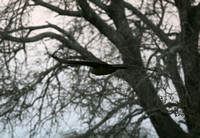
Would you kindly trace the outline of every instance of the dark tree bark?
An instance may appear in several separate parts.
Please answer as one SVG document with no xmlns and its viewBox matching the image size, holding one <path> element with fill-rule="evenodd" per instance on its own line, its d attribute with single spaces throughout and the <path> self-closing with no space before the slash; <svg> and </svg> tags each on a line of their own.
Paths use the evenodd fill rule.
<svg viewBox="0 0 200 138">
<path fill-rule="evenodd" d="M 180 128 L 180 126 L 175 123 L 164 108 L 163 104 L 162 103 L 158 97 L 155 89 L 152 84 L 148 78 L 144 80 L 144 78 L 148 76 L 147 75 L 144 71 L 132 71 L 131 73 L 129 72 L 122 78 L 125 80 L 132 86 L 136 89 L 136 92 L 139 97 L 141 105 L 150 117 L 151 121 L 160 137 L 185 137 L 187 136 L 184 131 Z M 120 43 L 116 43 L 116 41 L 114 41 L 116 46 L 119 48 L 121 55 L 122 53 L 123 60 L 125 64 L 131 64 L 139 66 L 143 66 L 143 64 L 139 49 L 140 45 L 137 41 L 137 39 L 132 36 L 132 32 L 130 30 L 125 14 L 125 3 L 121 0 L 112 0 L 111 3 L 107 9 L 108 15 L 110 15 L 110 18 L 113 19 L 115 25 L 117 29 L 117 33 L 120 34 L 120 39 L 121 37 Z M 91 14 L 92 11 L 89 11 L 89 6 L 86 1 L 82 0 L 78 1 L 83 11 L 83 15 L 85 12 L 85 15 L 91 15 L 89 16 L 85 16 L 87 20 L 91 22 L 92 23 L 96 21 L 95 15 Z M 151 110 L 156 110 L 156 113 L 147 112 L 149 111 L 153 111 Z M 101 29 L 102 27 L 98 26 L 97 27 Z M 108 35 L 103 32 L 104 31 L 101 32 L 105 34 L 106 35 Z M 144 81 L 141 83 L 139 82 Z M 134 87 L 137 86 L 136 88 Z"/>
<path fill-rule="evenodd" d="M 181 57 L 182 61 L 183 69 L 185 77 L 185 85 L 188 95 L 187 94 L 188 100 L 185 108 L 185 112 L 187 124 L 188 128 L 191 133 L 192 134 L 197 137 L 200 135 L 200 119 L 199 121 L 200 115 L 200 65 L 199 60 L 200 62 L 200 56 L 198 52 L 199 45 L 198 43 L 199 39 L 200 11 L 200 4 L 193 6 L 191 5 L 190 1 L 183 2 L 183 1 L 176 0 L 175 2 L 179 12 L 181 28 L 181 33 L 180 42 L 182 46 L 182 48 L 179 53 Z"/>
</svg>

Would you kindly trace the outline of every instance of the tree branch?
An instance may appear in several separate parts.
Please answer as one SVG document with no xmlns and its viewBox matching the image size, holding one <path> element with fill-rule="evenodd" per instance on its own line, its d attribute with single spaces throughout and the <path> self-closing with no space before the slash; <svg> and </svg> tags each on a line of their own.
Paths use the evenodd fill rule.
<svg viewBox="0 0 200 138">
<path fill-rule="evenodd" d="M 175 41 L 168 38 L 166 34 L 151 21 L 137 9 L 130 4 L 125 2 L 124 1 L 125 7 L 126 7 L 139 17 L 147 26 L 149 26 L 160 39 L 162 41 L 168 46 L 171 47 L 171 46 Z"/>
<path fill-rule="evenodd" d="M 52 5 L 48 3 L 44 2 L 41 0 L 31 0 L 34 1 L 35 4 L 38 5 L 45 7 L 55 12 L 56 12 L 60 15 L 66 15 L 70 16 L 81 17 L 81 11 L 72 11 L 60 9 L 61 8 Z"/>
<path fill-rule="evenodd" d="M 105 11 L 109 10 L 108 9 L 107 5 L 103 4 L 104 3 L 99 0 L 90 0 L 90 1 L 100 8 Z"/>
<path fill-rule="evenodd" d="M 121 109 L 127 106 L 127 105 L 131 105 L 134 104 L 134 101 L 127 101 L 123 103 L 122 103 L 118 106 L 114 108 L 110 111 L 109 111 L 105 117 L 98 123 L 92 128 L 90 129 L 85 133 L 81 135 L 81 137 L 85 137 L 89 136 L 91 132 L 92 132 L 96 129 L 98 128 L 104 123 L 108 120 Z"/>
<path fill-rule="evenodd" d="M 87 0 L 77 0 L 78 3 L 82 9 L 83 13 L 83 15 L 85 18 L 87 20 L 92 24 L 103 34 L 108 37 L 108 39 L 112 42 L 117 45 L 121 44 L 123 42 L 122 39 L 123 39 L 121 35 L 116 31 L 102 19 L 101 20 L 101 16 L 100 18 L 89 5 L 86 1 Z"/>
<path fill-rule="evenodd" d="M 84 57 L 88 59 L 98 60 L 99 59 L 95 57 L 92 53 L 88 51 L 79 44 L 77 43 L 78 42 L 74 43 L 71 41 L 70 41 L 62 36 L 52 32 L 48 32 L 42 33 L 38 35 L 31 37 L 16 37 L 9 35 L 4 32 L 0 31 L 0 36 L 1 36 L 0 38 L 2 39 L 11 41 L 16 42 L 23 43 L 27 42 L 28 43 L 35 42 L 41 40 L 45 38 L 53 38 L 59 41 L 65 45 L 66 47 L 74 50 L 80 53 Z"/>
</svg>

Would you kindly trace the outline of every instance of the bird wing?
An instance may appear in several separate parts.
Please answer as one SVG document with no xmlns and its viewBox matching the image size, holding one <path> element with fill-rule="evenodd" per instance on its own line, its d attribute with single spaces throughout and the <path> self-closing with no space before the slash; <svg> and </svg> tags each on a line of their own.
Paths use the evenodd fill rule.
<svg viewBox="0 0 200 138">
<path fill-rule="evenodd" d="M 109 64 L 101 62 L 91 61 L 75 61 L 69 60 L 61 59 L 53 55 L 51 56 L 56 60 L 61 63 L 73 65 L 83 65 L 95 68 L 101 66 L 109 66 Z"/>
</svg>

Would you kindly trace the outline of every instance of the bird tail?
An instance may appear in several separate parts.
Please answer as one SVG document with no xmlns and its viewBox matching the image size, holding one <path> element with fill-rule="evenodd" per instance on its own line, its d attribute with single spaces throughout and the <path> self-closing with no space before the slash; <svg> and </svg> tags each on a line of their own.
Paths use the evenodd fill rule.
<svg viewBox="0 0 200 138">
<path fill-rule="evenodd" d="M 113 66 L 119 69 L 123 69 L 132 70 L 143 70 L 156 71 L 155 69 L 151 68 L 147 68 L 134 65 L 123 65 L 121 64 L 117 65 L 118 64 L 114 65 Z"/>
<path fill-rule="evenodd" d="M 153 68 L 149 68 L 137 66 L 128 66 L 127 69 L 132 70 L 144 70 L 153 71 L 157 71 Z"/>
<path fill-rule="evenodd" d="M 120 64 L 114 64 L 116 65 L 111 65 L 114 67 L 120 69 L 126 69 L 130 68 L 126 65 Z"/>
</svg>

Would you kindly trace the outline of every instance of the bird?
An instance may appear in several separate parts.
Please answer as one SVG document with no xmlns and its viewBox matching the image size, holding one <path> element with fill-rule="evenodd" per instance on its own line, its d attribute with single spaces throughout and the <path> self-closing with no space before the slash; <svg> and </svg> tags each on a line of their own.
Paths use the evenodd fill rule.
<svg viewBox="0 0 200 138">
<path fill-rule="evenodd" d="M 106 75 L 111 74 L 115 72 L 120 69 L 144 69 L 144 68 L 137 66 L 130 66 L 122 64 L 109 64 L 105 62 L 93 61 L 79 61 L 71 60 L 61 59 L 54 55 L 51 55 L 52 57 L 53 58 L 60 63 L 64 64 L 68 64 L 74 66 L 89 66 L 90 68 L 90 72 L 93 74 L 98 76 L 99 75 Z M 152 69 L 145 68 L 145 69 L 152 70 Z"/>
</svg>

